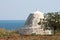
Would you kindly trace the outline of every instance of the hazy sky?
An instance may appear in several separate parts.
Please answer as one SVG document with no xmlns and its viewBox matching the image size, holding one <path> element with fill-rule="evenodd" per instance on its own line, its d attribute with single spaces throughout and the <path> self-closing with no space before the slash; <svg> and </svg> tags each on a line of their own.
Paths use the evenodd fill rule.
<svg viewBox="0 0 60 40">
<path fill-rule="evenodd" d="M 51 12 L 60 11 L 60 0 L 0 0 L 0 20 L 25 20 L 30 13 L 35 11 L 36 8 L 40 11 L 44 13 L 49 12 Z"/>
</svg>

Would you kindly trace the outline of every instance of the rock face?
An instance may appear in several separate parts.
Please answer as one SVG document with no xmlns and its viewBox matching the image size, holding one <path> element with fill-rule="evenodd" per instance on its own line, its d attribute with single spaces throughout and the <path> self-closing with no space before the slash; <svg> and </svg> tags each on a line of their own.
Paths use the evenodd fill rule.
<svg viewBox="0 0 60 40">
<path fill-rule="evenodd" d="M 30 14 L 27 19 L 25 23 L 24 27 L 20 28 L 20 34 L 29 35 L 34 34 L 38 35 L 38 34 L 42 35 L 49 34 L 49 31 L 45 30 L 44 29 L 44 25 L 42 24 L 44 17 L 44 13 L 37 11 L 35 12 Z M 50 36 L 52 33 L 51 32 L 53 31 L 50 30 Z M 39 23 L 40 21 L 40 25 Z M 46 31 L 48 32 L 45 32 Z"/>
<path fill-rule="evenodd" d="M 32 27 L 32 26 L 35 27 L 33 26 L 38 26 L 38 24 L 41 20 L 39 19 L 44 19 L 43 13 L 42 13 L 38 11 L 35 12 L 30 14 L 26 21 L 25 25 L 28 25 Z"/>
</svg>

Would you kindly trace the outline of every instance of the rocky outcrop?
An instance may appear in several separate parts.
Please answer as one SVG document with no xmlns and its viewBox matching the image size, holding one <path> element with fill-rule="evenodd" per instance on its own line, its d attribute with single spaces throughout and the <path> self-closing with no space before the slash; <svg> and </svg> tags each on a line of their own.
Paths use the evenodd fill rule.
<svg viewBox="0 0 60 40">
<path fill-rule="evenodd" d="M 28 17 L 26 21 L 25 25 L 28 25 L 32 27 L 33 26 L 38 26 L 38 23 L 43 20 L 39 20 L 41 19 L 44 19 L 44 17 L 42 13 L 37 11 L 35 13 L 31 13 Z"/>
<path fill-rule="evenodd" d="M 20 34 L 29 35 L 33 33 L 35 33 L 37 35 L 38 34 L 42 35 L 49 34 L 49 31 L 44 30 L 44 25 L 42 24 L 44 17 L 44 13 L 37 11 L 35 12 L 30 14 L 27 19 L 25 23 L 24 27 L 20 28 Z M 40 24 L 39 25 L 39 23 L 40 23 Z M 51 34 L 51 31 L 50 32 Z"/>
</svg>

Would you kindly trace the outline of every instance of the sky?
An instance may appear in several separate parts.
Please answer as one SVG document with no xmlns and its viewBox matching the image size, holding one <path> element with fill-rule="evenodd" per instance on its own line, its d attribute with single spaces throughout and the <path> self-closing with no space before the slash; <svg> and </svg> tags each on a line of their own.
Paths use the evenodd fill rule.
<svg viewBox="0 0 60 40">
<path fill-rule="evenodd" d="M 44 13 L 50 12 L 54 12 L 58 11 L 59 13 L 60 9 L 60 0 L 0 0 L 0 20 L 26 20 L 29 14 L 36 11 L 36 8 L 40 11 Z"/>
</svg>

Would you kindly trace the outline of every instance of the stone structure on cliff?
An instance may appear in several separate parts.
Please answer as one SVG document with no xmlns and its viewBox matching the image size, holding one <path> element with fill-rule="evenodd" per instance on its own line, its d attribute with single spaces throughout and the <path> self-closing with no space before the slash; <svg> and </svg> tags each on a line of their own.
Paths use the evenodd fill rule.
<svg viewBox="0 0 60 40">
<path fill-rule="evenodd" d="M 25 35 L 29 35 L 34 34 L 39 35 L 37 34 L 42 35 L 52 35 L 53 34 L 53 30 L 49 28 L 50 29 L 44 29 L 45 27 L 43 23 L 44 21 L 44 13 L 43 13 L 39 11 L 35 11 L 37 12 L 30 13 L 30 14 L 27 19 L 24 26 L 20 28 L 19 33 Z"/>
</svg>

